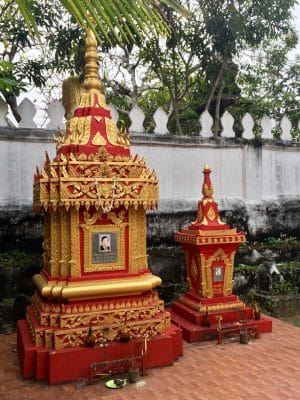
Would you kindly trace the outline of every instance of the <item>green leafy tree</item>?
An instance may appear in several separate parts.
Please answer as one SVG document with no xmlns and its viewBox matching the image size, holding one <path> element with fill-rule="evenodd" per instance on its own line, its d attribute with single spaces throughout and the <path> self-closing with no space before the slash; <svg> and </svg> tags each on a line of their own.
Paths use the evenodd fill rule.
<svg viewBox="0 0 300 400">
<path fill-rule="evenodd" d="M 292 120 L 294 134 L 297 134 L 297 124 L 300 119 L 300 56 L 296 55 L 294 59 L 289 58 L 289 52 L 295 48 L 298 41 L 296 33 L 291 29 L 287 34 L 283 35 L 279 41 L 264 41 L 259 49 L 257 49 L 253 56 L 253 62 L 241 69 L 238 78 L 238 82 L 242 90 L 242 95 L 241 102 L 237 104 L 236 108 L 242 109 L 246 112 L 249 112 L 256 117 L 261 117 L 265 114 L 279 121 L 285 113 Z"/>
<path fill-rule="evenodd" d="M 19 122 L 20 118 L 17 110 L 16 95 L 28 84 L 33 84 L 37 87 L 43 86 L 48 76 L 51 76 L 54 70 L 59 72 L 67 70 L 82 73 L 84 43 L 82 29 L 92 28 L 100 42 L 106 49 L 117 44 L 139 42 L 146 35 L 162 33 L 166 34 L 168 30 L 160 4 L 166 3 L 183 14 L 187 12 L 174 0 L 164 0 L 160 2 L 149 0 L 117 0 L 113 2 L 106 0 L 54 0 L 50 2 L 43 0 L 1 0 L 0 23 L 1 36 L 0 41 L 0 90 L 11 108 L 15 117 Z M 43 53 L 32 50 L 42 47 Z"/>
<path fill-rule="evenodd" d="M 197 0 L 203 16 L 206 30 L 211 39 L 212 51 L 209 58 L 202 61 L 207 64 L 203 66 L 210 86 L 210 90 L 206 102 L 206 109 L 211 111 L 215 117 L 215 124 L 214 128 L 215 134 L 218 134 L 220 127 L 219 121 L 220 117 L 220 107 L 224 91 L 228 94 L 232 88 L 234 93 L 238 89 L 235 85 L 236 78 L 238 71 L 237 61 L 243 49 L 248 48 L 256 48 L 266 39 L 274 39 L 278 38 L 283 34 L 289 32 L 291 25 L 291 11 L 296 2 L 295 0 L 268 0 L 264 1 L 254 0 L 240 0 L 236 1 L 228 0 L 212 0 L 208 2 L 204 0 Z M 239 97 L 239 93 L 236 93 L 235 100 Z"/>
<path fill-rule="evenodd" d="M 191 105 L 189 102 L 191 99 L 191 92 L 194 91 L 200 81 L 199 77 L 203 72 L 199 61 L 199 57 L 206 57 L 209 51 L 208 46 L 208 41 L 203 26 L 201 15 L 194 13 L 190 19 L 183 19 L 169 10 L 168 14 L 170 30 L 170 34 L 164 46 L 155 38 L 147 41 L 142 50 L 140 55 L 144 63 L 149 66 L 151 70 L 159 80 L 161 88 L 167 89 L 170 102 L 170 113 L 171 125 L 174 120 L 174 130 L 179 134 L 183 134 L 181 123 L 181 118 L 186 110 L 190 109 L 189 115 L 191 118 Z"/>
<path fill-rule="evenodd" d="M 29 85 L 33 85 L 39 88 L 43 86 L 52 74 L 54 70 L 61 71 L 67 68 L 66 63 L 72 61 L 71 53 L 75 54 L 74 44 L 77 45 L 79 37 L 82 35 L 82 30 L 63 14 L 63 10 L 56 1 L 51 3 L 44 0 L 32 0 L 30 3 L 30 12 L 39 30 L 43 44 L 43 51 L 41 51 L 40 45 L 31 34 L 30 30 L 23 17 L 18 14 L 18 5 L 13 1 L 0 1 L 2 7 L 0 21 L 0 90 L 6 101 L 10 106 L 16 120 L 20 121 L 16 100 L 16 96 Z M 62 61 L 61 54 L 65 56 L 68 55 L 67 61 Z M 61 17 L 65 17 L 64 22 Z"/>
<path fill-rule="evenodd" d="M 291 32 L 291 9 L 296 1 L 272 0 L 262 3 L 254 0 L 250 1 L 214 0 L 209 2 L 199 0 L 193 3 L 192 17 L 184 20 L 172 12 L 166 11 L 169 22 L 170 35 L 167 40 L 164 48 L 156 38 L 144 42 L 140 53 L 141 63 L 148 66 L 153 73 L 159 81 L 155 90 L 151 92 L 152 104 L 155 94 L 167 89 L 168 93 L 165 109 L 171 104 L 171 130 L 180 134 L 189 132 L 190 126 L 186 130 L 185 121 L 187 119 L 195 121 L 204 110 L 209 110 L 214 117 L 214 133 L 219 135 L 220 127 L 220 116 L 227 108 L 237 114 L 237 107 L 241 105 L 241 110 L 248 110 L 253 101 L 253 97 L 243 96 L 239 70 L 245 66 L 239 62 L 246 48 L 249 53 L 255 53 L 260 44 L 274 38 L 280 43 L 282 37 Z M 251 68 L 254 75 L 260 75 L 259 69 Z M 251 64 L 251 60 L 243 58 L 245 65 Z M 297 99 L 291 94 L 290 104 Z M 280 62 L 277 69 L 283 67 Z M 293 68 L 295 74 L 297 68 Z"/>
</svg>

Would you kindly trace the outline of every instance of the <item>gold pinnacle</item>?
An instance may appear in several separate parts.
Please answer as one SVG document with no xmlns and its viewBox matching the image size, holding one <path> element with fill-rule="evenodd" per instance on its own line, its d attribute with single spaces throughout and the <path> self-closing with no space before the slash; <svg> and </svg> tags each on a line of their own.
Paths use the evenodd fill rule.
<svg viewBox="0 0 300 400">
<path fill-rule="evenodd" d="M 88 91 L 92 90 L 96 90 L 102 92 L 103 87 L 102 83 L 99 78 L 98 71 L 98 62 L 97 45 L 97 41 L 93 31 L 89 28 L 87 36 L 86 43 L 85 62 L 86 60 L 85 69 L 85 78 L 83 84 L 84 89 Z"/>
</svg>

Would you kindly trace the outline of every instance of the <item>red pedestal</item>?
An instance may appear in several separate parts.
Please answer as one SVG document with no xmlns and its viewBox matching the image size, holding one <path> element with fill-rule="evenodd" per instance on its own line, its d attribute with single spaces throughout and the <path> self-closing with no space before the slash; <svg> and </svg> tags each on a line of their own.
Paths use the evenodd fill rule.
<svg viewBox="0 0 300 400">
<path fill-rule="evenodd" d="M 206 312 L 199 312 L 186 305 L 179 301 L 175 301 L 172 305 L 171 316 L 171 322 L 181 328 L 183 339 L 190 343 L 201 341 L 217 339 L 219 326 L 218 321 L 221 315 L 221 329 L 230 333 L 230 331 L 237 332 L 241 329 L 246 328 L 251 328 L 256 330 L 257 336 L 262 333 L 268 332 L 272 332 L 272 320 L 266 316 L 262 316 L 259 320 L 254 319 L 254 310 L 250 307 L 238 307 L 234 308 L 230 307 L 234 300 L 238 303 L 238 297 L 233 295 L 222 299 L 204 299 L 209 302 L 211 307 L 217 307 L 221 309 L 208 312 L 208 318 L 206 318 Z M 206 319 L 208 319 L 210 323 L 209 327 L 205 326 Z M 184 297 L 188 297 L 187 293 Z M 217 300 L 217 302 L 212 300 Z"/>
<path fill-rule="evenodd" d="M 45 380 L 50 384 L 56 384 L 64 382 L 90 378 L 90 368 L 91 364 L 105 361 L 113 361 L 130 357 L 131 348 L 129 343 L 112 342 L 103 346 L 96 345 L 94 348 L 90 348 L 81 346 L 73 348 L 67 348 L 59 350 L 48 349 L 44 347 L 37 347 L 33 344 L 29 330 L 25 320 L 22 320 L 18 322 L 18 345 L 22 374 L 24 378 L 34 378 L 37 380 Z M 181 331 L 178 327 L 171 325 L 164 334 L 151 337 L 147 344 L 148 349 L 144 359 L 144 367 L 149 368 L 170 365 L 182 354 L 182 344 Z"/>
<path fill-rule="evenodd" d="M 254 319 L 254 310 L 243 303 L 237 296 L 232 294 L 234 261 L 235 253 L 240 244 L 245 242 L 245 235 L 221 221 L 217 203 L 213 197 L 213 188 L 210 178 L 211 169 L 206 165 L 203 171 L 204 177 L 202 188 L 203 197 L 198 203 L 197 219 L 186 228 L 176 232 L 176 239 L 185 252 L 189 289 L 189 291 L 178 300 L 173 303 L 171 313 L 171 321 L 181 327 L 183 337 L 188 343 L 217 338 L 219 344 L 223 336 L 233 333 L 239 333 L 243 329 L 247 329 L 258 336 L 260 333 L 272 331 L 272 322 L 270 318 L 264 317 L 258 320 Z"/>
</svg>

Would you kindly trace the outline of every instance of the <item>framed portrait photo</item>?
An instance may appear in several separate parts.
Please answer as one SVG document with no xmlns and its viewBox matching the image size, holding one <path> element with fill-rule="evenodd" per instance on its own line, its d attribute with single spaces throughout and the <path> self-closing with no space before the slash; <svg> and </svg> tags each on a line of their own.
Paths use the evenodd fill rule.
<svg viewBox="0 0 300 400">
<path fill-rule="evenodd" d="M 118 232 L 92 232 L 92 260 L 93 264 L 103 263 L 107 263 L 116 262 L 118 258 Z"/>
<path fill-rule="evenodd" d="M 124 230 L 111 225 L 95 225 L 91 226 L 87 225 L 82 225 L 84 236 L 84 273 L 93 272 L 106 271 L 125 270 L 125 247 Z"/>
<path fill-rule="evenodd" d="M 213 282 L 222 282 L 223 280 L 223 266 L 214 266 L 213 269 Z"/>
</svg>

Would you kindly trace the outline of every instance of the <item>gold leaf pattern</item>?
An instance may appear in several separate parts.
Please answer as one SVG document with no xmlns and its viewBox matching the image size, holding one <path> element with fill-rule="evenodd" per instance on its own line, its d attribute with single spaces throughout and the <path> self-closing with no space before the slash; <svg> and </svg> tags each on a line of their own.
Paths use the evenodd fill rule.
<svg viewBox="0 0 300 400">
<path fill-rule="evenodd" d="M 97 132 L 94 137 L 92 141 L 93 146 L 94 145 L 98 145 L 105 146 L 107 143 L 103 136 L 99 133 L 101 132 Z"/>
<path fill-rule="evenodd" d="M 216 217 L 215 211 L 214 210 L 212 206 L 209 208 L 209 210 L 207 214 L 208 219 L 211 221 L 213 221 Z"/>
</svg>

